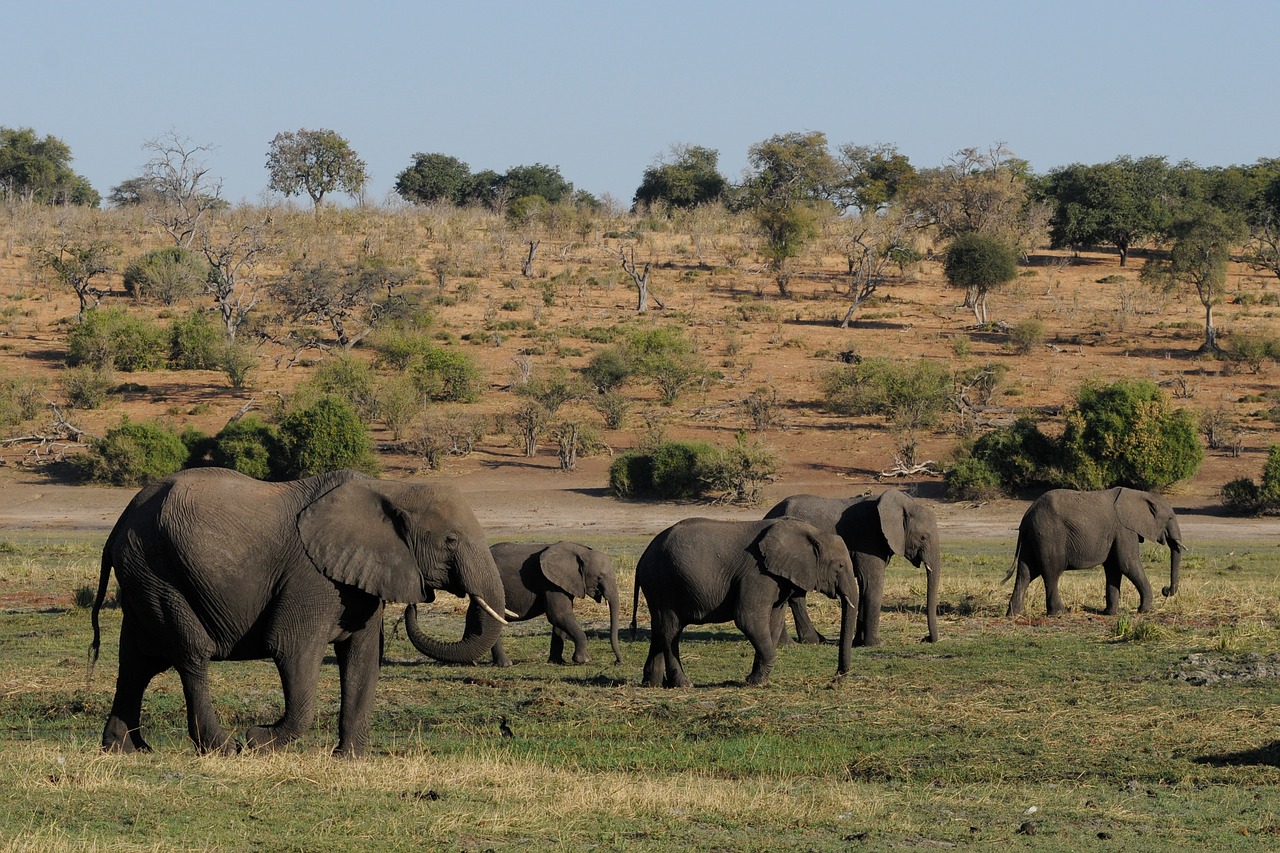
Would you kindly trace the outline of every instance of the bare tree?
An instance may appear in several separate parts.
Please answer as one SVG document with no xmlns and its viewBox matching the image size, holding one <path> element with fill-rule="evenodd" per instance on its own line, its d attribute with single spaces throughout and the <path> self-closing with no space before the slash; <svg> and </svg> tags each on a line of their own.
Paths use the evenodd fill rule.
<svg viewBox="0 0 1280 853">
<path fill-rule="evenodd" d="M 281 278 L 276 294 L 289 309 L 294 322 L 305 321 L 330 326 L 344 350 L 349 351 L 372 332 L 383 315 L 388 302 L 395 298 L 394 291 L 416 277 L 416 267 L 410 263 L 392 264 L 379 257 L 340 265 L 327 261 L 294 263 L 289 273 Z M 385 289 L 386 298 L 380 297 Z"/>
<path fill-rule="evenodd" d="M 212 268 L 210 276 L 206 283 L 205 292 L 213 298 L 223 320 L 228 340 L 234 341 L 238 330 L 260 298 L 255 274 L 257 265 L 271 252 L 272 248 L 267 238 L 267 224 L 251 221 L 234 230 L 221 242 L 216 242 L 206 234 L 201 234 L 201 250 Z"/>
<path fill-rule="evenodd" d="M 97 306 L 104 292 L 94 284 L 94 279 L 113 270 L 110 258 L 115 249 L 101 240 L 83 244 L 64 242 L 55 249 L 40 249 L 44 265 L 51 269 L 60 281 L 72 287 L 79 299 L 79 312 L 82 316 L 92 302 L 93 307 Z"/>
<path fill-rule="evenodd" d="M 143 143 L 142 148 L 153 155 L 143 167 L 142 185 L 150 191 L 142 195 L 141 202 L 148 205 L 148 218 L 170 235 L 176 246 L 188 248 L 193 244 L 209 211 L 225 207 L 226 203 L 220 198 L 221 180 L 210 175 L 208 167 L 198 158 L 214 148 L 208 145 L 193 145 L 190 139 L 181 137 L 174 130 Z"/>
<path fill-rule="evenodd" d="M 837 221 L 839 246 L 847 261 L 848 292 L 852 302 L 839 327 L 847 329 L 859 306 L 885 283 L 889 267 L 897 261 L 898 253 L 910 249 L 910 228 L 899 207 L 883 214 L 872 213 L 859 216 L 844 216 Z"/>
<path fill-rule="evenodd" d="M 638 271 L 635 258 L 635 248 L 631 247 L 629 258 L 625 248 L 619 250 L 621 255 L 622 267 L 636 286 L 638 299 L 637 310 L 640 314 L 647 312 L 651 295 L 658 308 L 665 310 L 665 306 L 658 297 L 649 291 L 649 278 L 652 264 L 645 262 L 643 269 Z"/>
</svg>

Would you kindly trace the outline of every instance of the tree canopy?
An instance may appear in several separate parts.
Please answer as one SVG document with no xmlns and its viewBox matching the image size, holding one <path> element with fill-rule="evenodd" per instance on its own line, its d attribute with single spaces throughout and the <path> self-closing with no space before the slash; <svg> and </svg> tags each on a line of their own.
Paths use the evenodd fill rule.
<svg viewBox="0 0 1280 853">
<path fill-rule="evenodd" d="M 446 202 L 461 206 L 471 199 L 473 180 L 469 165 L 458 158 L 441 153 L 419 153 L 414 154 L 412 164 L 397 175 L 394 191 L 410 203 L 423 204 Z"/>
<path fill-rule="evenodd" d="M 633 208 L 664 204 L 673 208 L 687 209 L 720 199 L 728 189 L 728 182 L 718 171 L 718 151 L 696 145 L 677 145 L 672 147 L 668 158 L 660 159 L 645 170 L 642 181 L 633 198 Z"/>
<path fill-rule="evenodd" d="M 346 139 L 334 131 L 301 129 L 295 132 L 281 132 L 276 135 L 270 144 L 267 159 L 270 189 L 289 196 L 307 193 L 317 210 L 326 194 L 338 191 L 357 196 L 368 181 L 366 165 L 357 155 Z"/>
<path fill-rule="evenodd" d="M 986 298 L 991 290 L 1017 277 L 1017 262 L 1015 253 L 1012 248 L 998 238 L 976 232 L 966 232 L 956 237 L 947 251 L 944 264 L 944 274 L 952 286 L 965 288 L 969 293 L 968 302 L 971 306 L 979 323 L 987 323 Z"/>
<path fill-rule="evenodd" d="M 76 174 L 70 167 L 72 157 L 70 147 L 60 139 L 51 135 L 40 138 L 32 128 L 11 128 L 0 126 L 0 200 L 16 200 L 46 204 L 71 204 L 96 207 L 100 204 L 101 196 L 84 177 Z"/>
<path fill-rule="evenodd" d="M 1126 266 L 1130 248 L 1137 242 L 1160 233 L 1168 225 L 1170 213 L 1170 170 L 1165 158 L 1151 156 L 1138 159 L 1123 156 L 1112 162 L 1090 166 L 1075 164 L 1053 170 L 1045 179 L 1045 193 L 1054 207 L 1050 222 L 1050 238 L 1054 247 L 1110 244 L 1116 247 L 1120 255 L 1120 266 Z"/>
</svg>

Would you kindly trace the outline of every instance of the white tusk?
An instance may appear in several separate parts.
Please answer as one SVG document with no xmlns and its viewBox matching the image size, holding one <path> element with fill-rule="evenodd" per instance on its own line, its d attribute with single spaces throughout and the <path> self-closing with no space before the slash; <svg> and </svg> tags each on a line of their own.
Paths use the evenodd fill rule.
<svg viewBox="0 0 1280 853">
<path fill-rule="evenodd" d="M 479 603 L 486 612 L 488 613 L 502 625 L 509 625 L 508 621 L 494 610 L 484 599 L 478 596 L 472 596 L 473 600 Z"/>
<path fill-rule="evenodd" d="M 510 620 L 519 619 L 520 614 L 511 610 L 508 608 L 505 609 L 506 617 Z"/>
<path fill-rule="evenodd" d="M 932 567 L 926 562 L 922 563 L 927 575 L 932 573 L 933 571 Z"/>
</svg>

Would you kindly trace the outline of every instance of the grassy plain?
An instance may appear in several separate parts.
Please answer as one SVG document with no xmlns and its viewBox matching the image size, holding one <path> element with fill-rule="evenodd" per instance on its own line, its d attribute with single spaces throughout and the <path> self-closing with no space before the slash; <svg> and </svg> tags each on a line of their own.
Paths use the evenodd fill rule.
<svg viewBox="0 0 1280 853">
<path fill-rule="evenodd" d="M 691 627 L 682 648 L 694 690 L 668 691 L 637 686 L 648 639 L 642 604 L 640 640 L 624 643 L 625 664 L 614 667 L 607 652 L 605 608 L 578 604 L 592 639 L 593 663 L 568 668 L 546 664 L 547 624 L 518 624 L 506 642 L 515 667 L 445 667 L 419 659 L 403 636 L 389 635 L 375 713 L 374 754 L 354 763 L 329 758 L 336 730 L 337 674 L 331 660 L 324 666 L 320 717 L 309 736 L 280 755 L 198 757 L 186 739 L 181 692 L 175 675 L 161 675 L 146 695 L 144 719 L 155 754 L 102 756 L 96 746 L 112 693 L 119 611 L 104 610 L 104 657 L 86 685 L 87 610 L 75 607 L 11 606 L 0 617 L 0 846 L 0 850 L 173 849 L 628 849 L 836 850 L 1008 845 L 1021 849 L 1259 849 L 1280 837 L 1279 552 L 1272 543 L 1198 543 L 1185 562 L 1182 592 L 1148 617 L 1132 612 L 1137 596 L 1126 587 L 1121 618 L 1101 616 L 1101 570 L 1068 575 L 1063 593 L 1073 612 L 1061 619 L 1005 620 L 1007 543 L 974 539 L 949 543 L 941 644 L 922 646 L 921 573 L 897 562 L 891 565 L 881 647 L 857 650 L 853 672 L 834 682 L 835 649 L 794 645 L 783 649 L 769 688 L 745 689 L 751 648 L 731 626 Z M 0 584 L 64 601 L 95 578 L 98 538 L 30 534 L 0 540 Z M 213 672 L 218 708 L 236 731 L 280 713 L 279 683 L 269 663 L 217 663 Z M 632 567 L 647 537 L 581 537 L 615 556 L 628 603 Z M 1167 572 L 1167 551 L 1153 547 L 1145 556 L 1154 582 Z M 818 623 L 834 630 L 837 608 L 823 598 L 811 603 Z M 456 610 L 442 609 L 432 629 L 442 634 L 458 631 Z M 1187 682 L 1187 672 L 1229 676 L 1206 686 Z M 1042 587 L 1035 585 L 1027 614 L 1043 613 Z M 515 737 L 500 736 L 500 717 L 507 716 Z"/>
</svg>

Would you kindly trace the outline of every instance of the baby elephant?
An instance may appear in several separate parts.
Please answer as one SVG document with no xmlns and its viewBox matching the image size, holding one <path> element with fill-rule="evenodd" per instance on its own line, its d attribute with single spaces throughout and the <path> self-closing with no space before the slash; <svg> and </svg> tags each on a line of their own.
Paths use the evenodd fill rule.
<svg viewBox="0 0 1280 853">
<path fill-rule="evenodd" d="M 586 637 L 573 615 L 573 598 L 590 597 L 597 601 L 607 600 L 610 612 L 610 640 L 616 663 L 622 663 L 618 640 L 618 612 L 617 585 L 611 558 L 604 553 L 579 544 L 561 541 L 551 544 L 505 542 L 492 545 L 490 551 L 498 568 L 506 593 L 507 618 L 512 622 L 529 620 L 545 614 L 552 627 L 548 662 L 564 665 L 563 652 L 566 637 L 574 642 L 573 662 L 587 664 Z M 512 665 L 499 639 L 492 649 L 493 664 L 504 667 Z"/>
<path fill-rule="evenodd" d="M 842 613 L 838 673 L 848 672 L 857 613 L 858 591 L 849 552 L 840 537 L 793 518 L 733 522 L 692 517 L 667 528 L 650 543 L 636 566 L 636 605 L 642 589 L 651 615 L 651 644 L 643 675 L 645 686 L 689 687 L 680 659 L 679 642 L 685 625 L 732 622 L 744 633 L 755 649 L 754 665 L 747 679 L 747 685 L 765 685 L 775 662 L 777 641 L 783 626 L 784 609 L 792 596 L 815 590 L 840 601 Z"/>
</svg>

